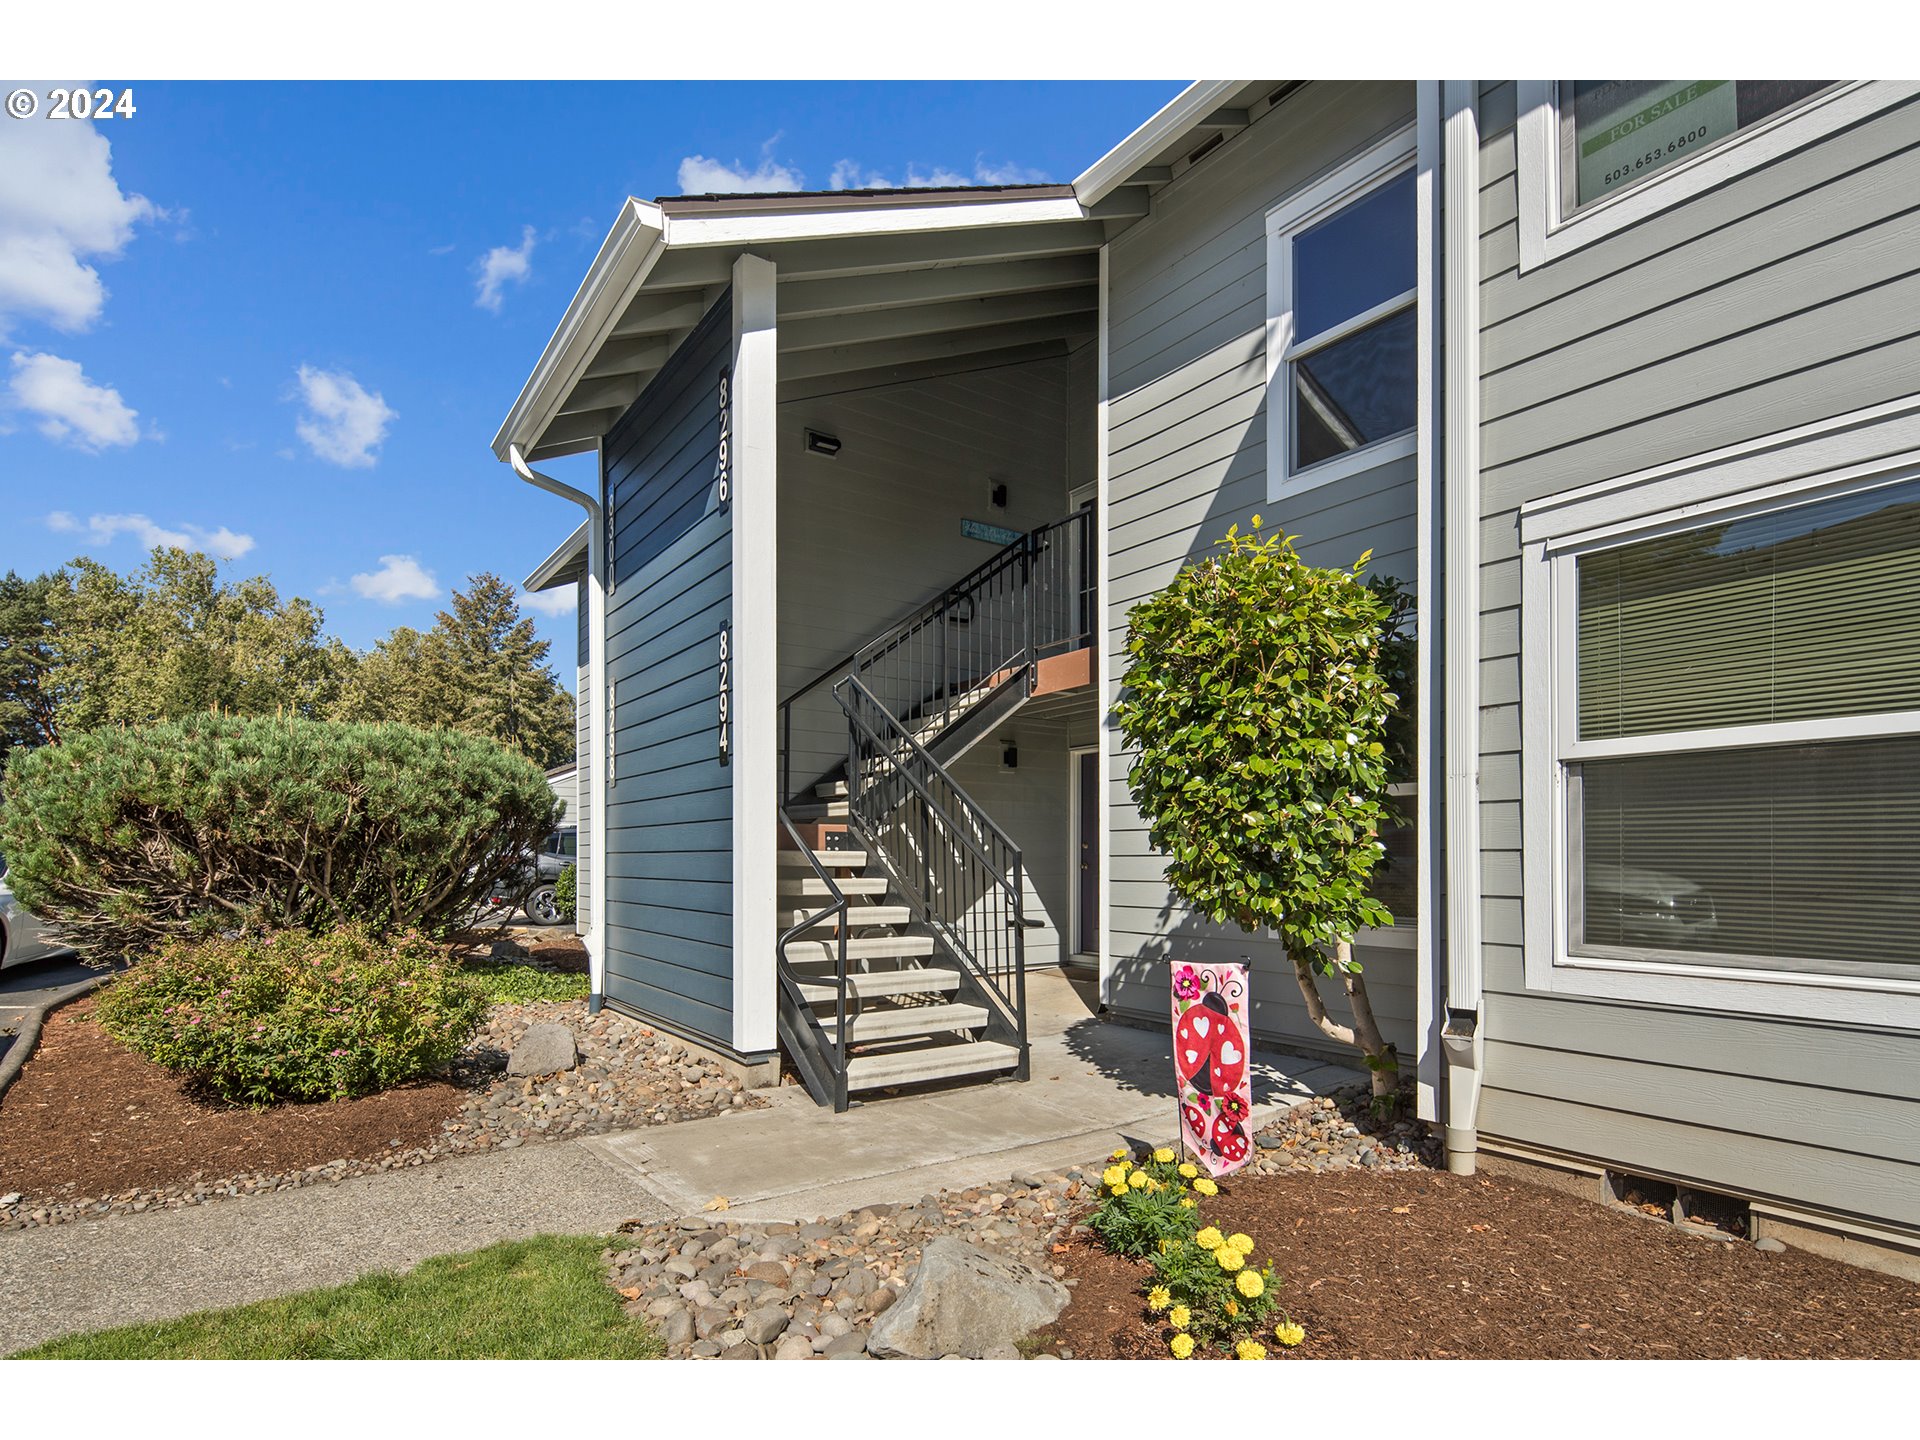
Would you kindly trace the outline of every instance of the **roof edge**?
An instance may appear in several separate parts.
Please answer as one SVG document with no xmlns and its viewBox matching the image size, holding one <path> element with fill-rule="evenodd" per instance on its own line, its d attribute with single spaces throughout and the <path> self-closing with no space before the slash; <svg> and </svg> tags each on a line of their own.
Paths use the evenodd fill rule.
<svg viewBox="0 0 1920 1440">
<path fill-rule="evenodd" d="M 585 556 L 588 546 L 588 521 L 582 521 L 576 528 L 523 582 L 522 590 L 532 593 L 554 588 L 561 584 L 564 573 Z"/>
<path fill-rule="evenodd" d="M 1081 203 L 1090 207 L 1108 196 L 1149 160 L 1221 106 L 1249 82 L 1245 80 L 1195 81 L 1074 180 L 1073 188 Z"/>
</svg>

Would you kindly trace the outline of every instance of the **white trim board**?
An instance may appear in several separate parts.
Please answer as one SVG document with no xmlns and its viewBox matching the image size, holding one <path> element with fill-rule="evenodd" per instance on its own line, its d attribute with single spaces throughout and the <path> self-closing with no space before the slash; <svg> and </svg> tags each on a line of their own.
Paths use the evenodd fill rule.
<svg viewBox="0 0 1920 1440">
<path fill-rule="evenodd" d="M 1635 738 L 1630 745 L 1567 742 L 1573 696 L 1573 566 L 1583 552 L 1749 512 L 1808 502 L 1836 490 L 1858 491 L 1920 475 L 1920 450 L 1902 448 L 1912 437 L 1917 404 L 1904 400 L 1767 436 L 1580 491 L 1574 502 L 1523 509 L 1521 650 L 1524 970 L 1529 991 L 1771 1017 L 1920 1029 L 1920 981 L 1726 966 L 1664 959 L 1637 960 L 1568 954 L 1565 762 L 1626 749 L 1662 751 L 1920 730 L 1920 711 Z M 1809 472 L 1810 457 L 1817 454 L 1830 468 Z"/>
<path fill-rule="evenodd" d="M 1520 267 L 1522 273 L 1640 223 L 1754 169 L 1821 140 L 1872 115 L 1920 95 L 1920 83 L 1874 81 L 1852 82 L 1736 133 L 1688 159 L 1676 161 L 1629 188 L 1563 218 L 1560 211 L 1562 188 L 1559 167 L 1557 80 L 1516 80 L 1516 149 Z"/>
</svg>

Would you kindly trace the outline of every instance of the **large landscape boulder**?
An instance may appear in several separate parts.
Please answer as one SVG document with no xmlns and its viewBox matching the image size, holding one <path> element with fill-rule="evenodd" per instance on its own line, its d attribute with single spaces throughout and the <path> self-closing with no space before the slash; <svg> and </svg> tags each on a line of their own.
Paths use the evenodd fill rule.
<svg viewBox="0 0 1920 1440">
<path fill-rule="evenodd" d="M 537 1076 L 553 1074 L 573 1068 L 578 1059 L 575 1037 L 567 1026 L 555 1023 L 543 1022 L 530 1025 L 521 1039 L 514 1047 L 509 1057 L 508 1074 L 516 1076 Z"/>
<path fill-rule="evenodd" d="M 976 1358 L 1012 1344 L 1055 1320 L 1071 1298 L 1067 1288 L 1024 1263 L 995 1256 L 956 1238 L 942 1236 L 927 1246 L 916 1274 L 901 1295 L 876 1321 L 868 1338 L 868 1351 L 880 1358 L 936 1358 L 956 1354 Z"/>
</svg>

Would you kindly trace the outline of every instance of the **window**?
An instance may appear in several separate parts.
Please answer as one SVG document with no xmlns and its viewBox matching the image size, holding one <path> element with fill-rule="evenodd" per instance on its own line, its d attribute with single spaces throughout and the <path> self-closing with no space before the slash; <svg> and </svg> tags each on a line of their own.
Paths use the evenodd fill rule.
<svg viewBox="0 0 1920 1440">
<path fill-rule="evenodd" d="M 1899 467 L 1839 482 L 1801 479 L 1704 507 L 1696 502 L 1625 526 L 1590 508 L 1592 531 L 1529 544 L 1523 666 L 1551 698 L 1526 720 L 1528 757 L 1529 850 L 1539 844 L 1552 871 L 1528 859 L 1528 984 L 1629 998 L 1851 1020 L 1890 1018 L 1859 1006 L 1875 992 L 1906 995 L 1920 1021 L 1920 466 Z M 1535 952 L 1543 931 L 1554 939 L 1547 956 Z M 1825 1004 L 1819 989 L 1850 998 Z"/>
<path fill-rule="evenodd" d="M 1613 81 L 1563 81 L 1559 83 L 1562 211 L 1565 215 L 1651 177 L 1669 164 L 1689 159 L 1733 134 L 1798 105 L 1832 86 L 1833 81 Z"/>
<path fill-rule="evenodd" d="M 1415 186 L 1411 137 L 1398 136 L 1285 202 L 1268 215 L 1269 314 L 1268 363 L 1269 499 L 1413 453 L 1417 403 Z"/>
<path fill-rule="evenodd" d="M 1920 95 L 1920 86 L 1907 82 L 1814 81 L 1516 81 L 1520 268 L 1524 271 L 1611 235 L 1754 169 Z"/>
</svg>

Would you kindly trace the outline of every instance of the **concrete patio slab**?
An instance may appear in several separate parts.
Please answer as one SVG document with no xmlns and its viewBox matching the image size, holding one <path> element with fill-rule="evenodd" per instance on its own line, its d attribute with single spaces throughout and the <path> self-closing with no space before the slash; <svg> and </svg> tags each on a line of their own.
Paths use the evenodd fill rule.
<svg viewBox="0 0 1920 1440">
<path fill-rule="evenodd" d="M 836 1116 L 793 1087 L 772 1093 L 766 1110 L 581 1141 L 628 1174 L 672 1213 L 695 1211 L 719 1197 L 741 1218 L 810 1220 L 876 1201 L 909 1201 L 941 1188 L 990 1183 L 1024 1169 L 1055 1169 L 1096 1159 L 1119 1144 L 1166 1143 L 1177 1131 L 1168 1034 L 1104 1022 L 1093 1015 L 1090 988 L 1045 971 L 1028 980 L 1033 1079 L 874 1100 Z M 1296 1102 L 1361 1078 L 1360 1071 L 1301 1057 L 1253 1052 L 1254 1125 Z"/>
</svg>

